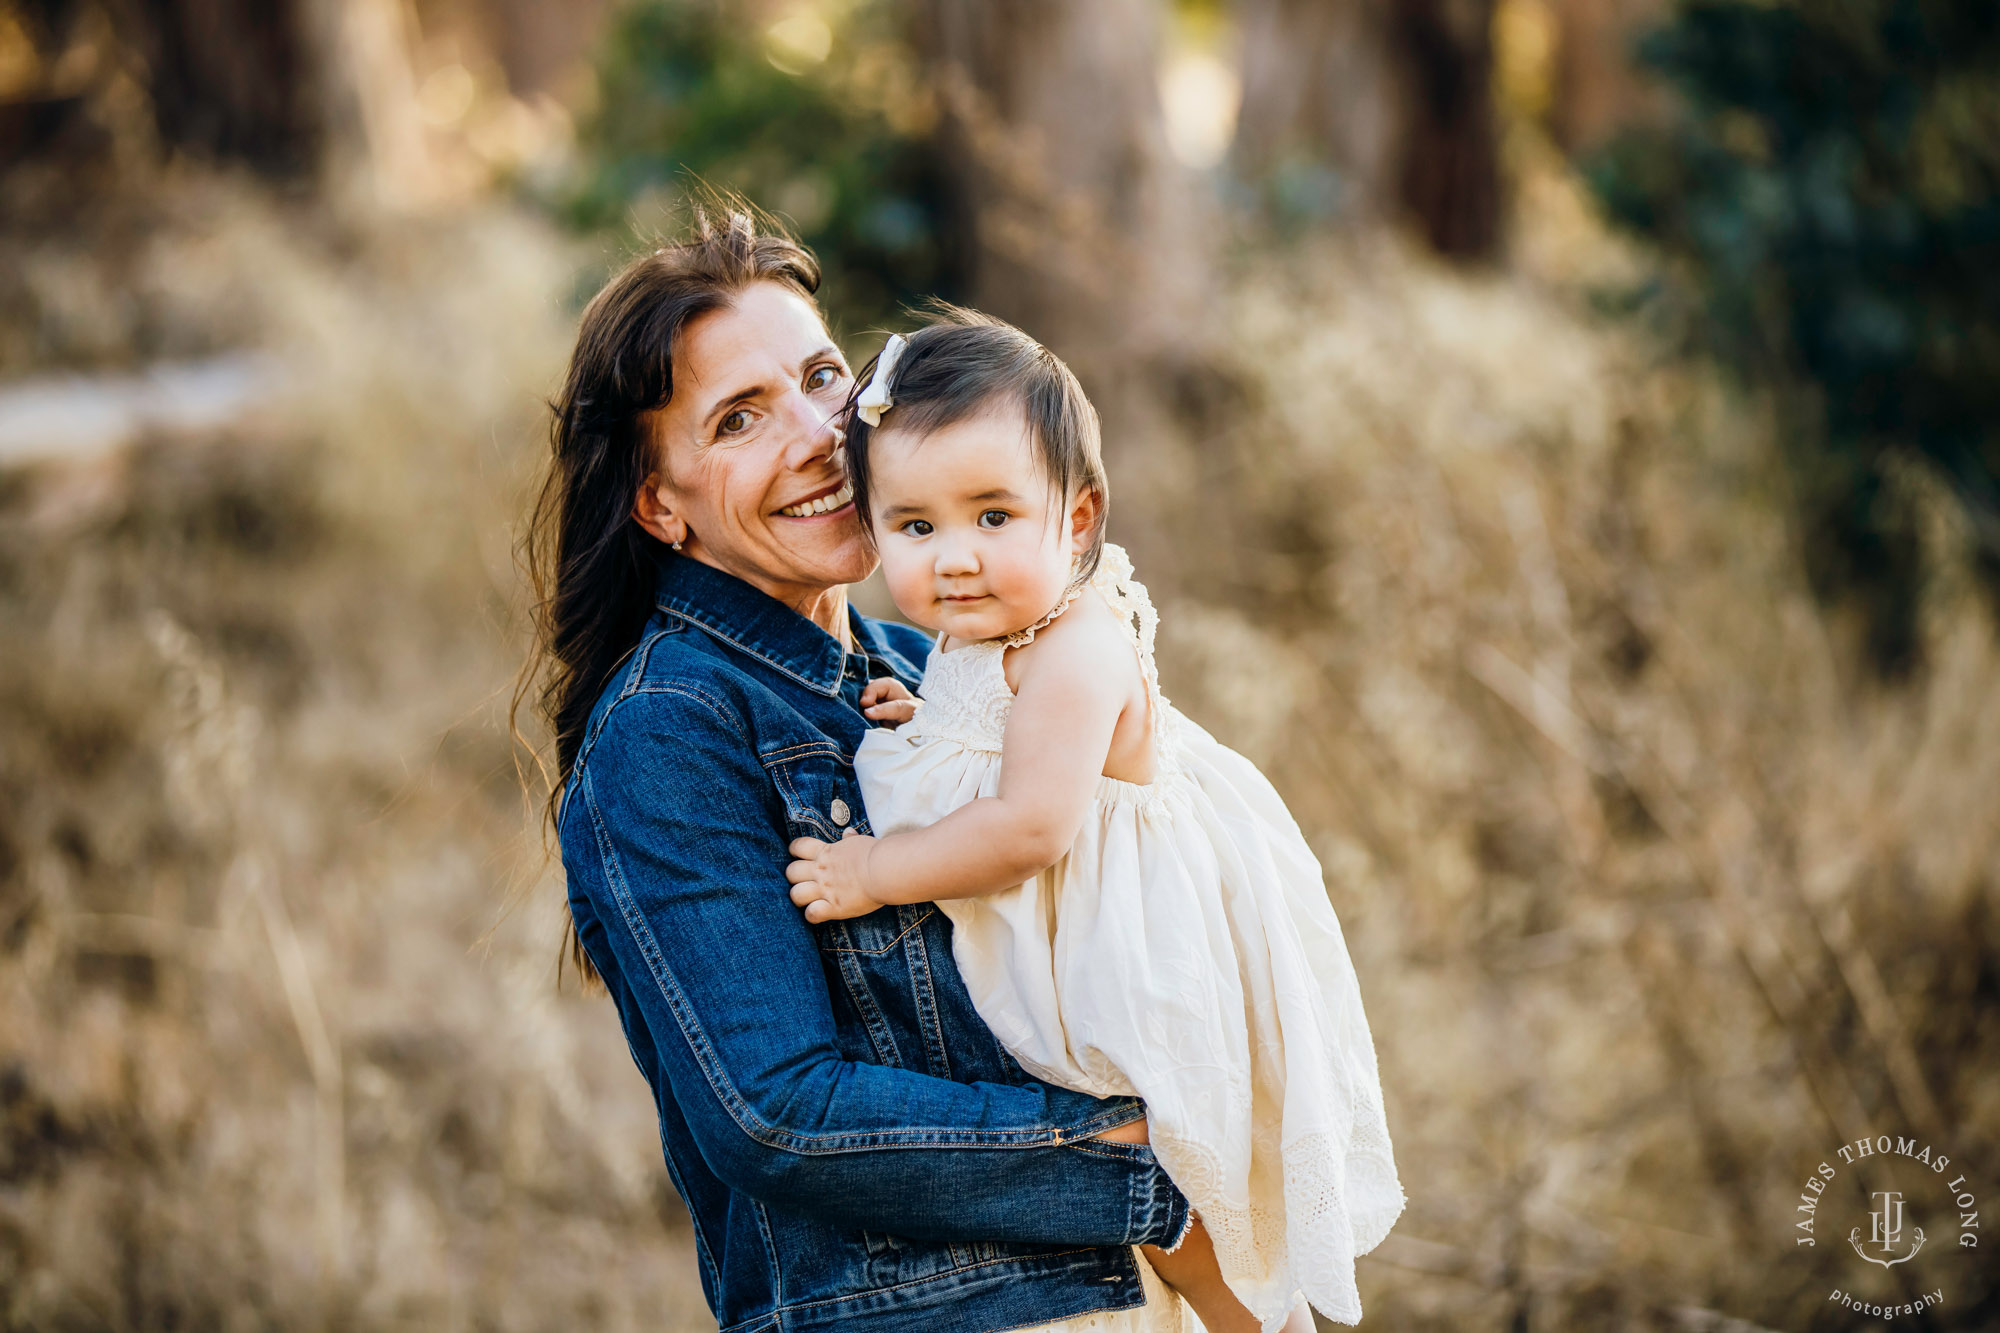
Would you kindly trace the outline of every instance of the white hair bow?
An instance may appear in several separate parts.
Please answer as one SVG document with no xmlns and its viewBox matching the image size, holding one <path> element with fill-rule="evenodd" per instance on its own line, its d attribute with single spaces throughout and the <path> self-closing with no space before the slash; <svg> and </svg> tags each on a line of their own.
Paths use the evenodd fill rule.
<svg viewBox="0 0 2000 1333">
<path fill-rule="evenodd" d="M 880 425 L 882 413 L 894 405 L 889 386 L 892 372 L 909 344 L 899 335 L 892 334 L 879 355 L 871 380 L 856 401 L 856 414 L 872 428 Z"/>
</svg>

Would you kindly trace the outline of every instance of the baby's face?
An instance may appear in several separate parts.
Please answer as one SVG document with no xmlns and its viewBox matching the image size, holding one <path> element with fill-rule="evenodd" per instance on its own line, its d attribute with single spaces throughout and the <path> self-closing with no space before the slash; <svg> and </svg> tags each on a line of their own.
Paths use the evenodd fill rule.
<svg viewBox="0 0 2000 1333">
<path fill-rule="evenodd" d="M 1052 610 L 1067 588 L 1073 557 L 1087 539 L 1094 502 L 1088 495 L 1071 505 L 1055 494 L 1038 462 L 1026 418 L 1017 405 L 1004 405 L 920 437 L 885 424 L 870 440 L 871 509 L 884 578 L 898 607 L 912 622 L 961 640 L 994 639 L 1034 623 Z"/>
</svg>

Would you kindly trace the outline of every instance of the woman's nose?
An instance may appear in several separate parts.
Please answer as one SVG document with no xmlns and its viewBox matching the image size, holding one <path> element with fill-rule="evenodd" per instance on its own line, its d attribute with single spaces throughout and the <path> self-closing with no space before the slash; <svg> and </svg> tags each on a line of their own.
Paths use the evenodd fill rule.
<svg viewBox="0 0 2000 1333">
<path fill-rule="evenodd" d="M 822 460 L 833 456 L 844 442 L 844 433 L 840 427 L 838 410 L 831 410 L 805 393 L 794 391 L 787 403 L 791 438 L 787 451 L 787 463 L 794 470 L 803 470 Z"/>
</svg>

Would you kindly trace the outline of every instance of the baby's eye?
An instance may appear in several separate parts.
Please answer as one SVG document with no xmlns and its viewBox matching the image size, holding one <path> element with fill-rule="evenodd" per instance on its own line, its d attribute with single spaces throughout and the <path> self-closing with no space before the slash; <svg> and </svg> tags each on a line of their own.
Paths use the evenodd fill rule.
<svg viewBox="0 0 2000 1333">
<path fill-rule="evenodd" d="M 979 517 L 979 525 L 984 528 L 995 529 L 1005 524 L 1010 516 L 1004 511 L 994 509 L 983 512 Z"/>
<path fill-rule="evenodd" d="M 838 367 L 831 365 L 822 365 L 809 373 L 804 385 L 809 392 L 816 392 L 834 385 L 841 376 Z"/>
<path fill-rule="evenodd" d="M 927 520 L 910 520 L 901 525 L 900 530 L 909 535 L 920 537 L 929 535 L 933 530 L 933 525 Z"/>
</svg>

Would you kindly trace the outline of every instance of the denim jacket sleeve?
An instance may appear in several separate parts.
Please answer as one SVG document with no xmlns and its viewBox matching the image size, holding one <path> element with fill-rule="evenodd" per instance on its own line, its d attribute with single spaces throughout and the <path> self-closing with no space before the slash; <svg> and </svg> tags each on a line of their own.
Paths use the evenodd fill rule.
<svg viewBox="0 0 2000 1333">
<path fill-rule="evenodd" d="M 906 1069 L 843 1059 L 815 937 L 789 898 L 787 835 L 780 799 L 734 711 L 697 685 L 668 684 L 613 702 L 566 798 L 563 854 L 602 925 L 607 946 L 659 1051 L 661 1072 L 711 1171 L 745 1195 L 834 1222 L 926 1239 L 1108 1245 L 1177 1242 L 1188 1221 L 1188 1205 L 1146 1149 L 1088 1139 L 1137 1117 L 1144 1108 L 1130 1099 L 1101 1100 L 1046 1085 L 963 1084 Z"/>
</svg>

